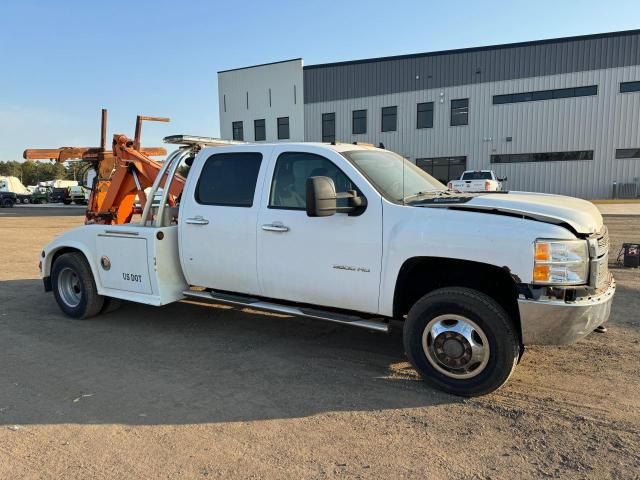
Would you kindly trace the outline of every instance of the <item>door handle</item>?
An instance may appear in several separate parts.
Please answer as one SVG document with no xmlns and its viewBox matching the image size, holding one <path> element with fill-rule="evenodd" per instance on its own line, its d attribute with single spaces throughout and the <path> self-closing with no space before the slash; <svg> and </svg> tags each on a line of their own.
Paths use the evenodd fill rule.
<svg viewBox="0 0 640 480">
<path fill-rule="evenodd" d="M 209 224 L 209 220 L 204 218 L 201 216 L 198 216 L 194 217 L 185 219 L 185 223 L 189 224 L 198 225 L 205 225 Z"/>
<path fill-rule="evenodd" d="M 289 227 L 283 225 L 275 224 L 264 224 L 266 225 L 262 225 L 262 229 L 266 231 L 277 232 L 283 233 L 289 231 Z"/>
</svg>

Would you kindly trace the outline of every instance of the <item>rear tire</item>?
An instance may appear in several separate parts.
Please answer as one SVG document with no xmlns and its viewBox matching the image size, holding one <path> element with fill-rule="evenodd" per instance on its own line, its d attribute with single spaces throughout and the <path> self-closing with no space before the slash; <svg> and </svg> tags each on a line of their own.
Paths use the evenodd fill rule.
<svg viewBox="0 0 640 480">
<path fill-rule="evenodd" d="M 110 297 L 104 296 L 104 303 L 102 308 L 99 314 L 104 314 L 112 312 L 120 308 L 122 304 L 122 300 L 117 298 Z"/>
<path fill-rule="evenodd" d="M 508 380 L 518 361 L 520 350 L 519 336 L 513 323 L 503 308 L 492 298 L 476 290 L 458 287 L 450 287 L 436 290 L 424 296 L 411 308 L 404 326 L 403 339 L 406 352 L 410 361 L 426 382 L 445 392 L 468 397 L 483 395 L 496 390 Z"/>
<path fill-rule="evenodd" d="M 57 258 L 53 264 L 51 276 L 54 296 L 60 308 L 66 315 L 78 319 L 85 319 L 99 314 L 104 304 L 104 297 L 97 293 L 96 285 L 90 268 L 83 254 L 75 252 L 64 254 Z"/>
</svg>

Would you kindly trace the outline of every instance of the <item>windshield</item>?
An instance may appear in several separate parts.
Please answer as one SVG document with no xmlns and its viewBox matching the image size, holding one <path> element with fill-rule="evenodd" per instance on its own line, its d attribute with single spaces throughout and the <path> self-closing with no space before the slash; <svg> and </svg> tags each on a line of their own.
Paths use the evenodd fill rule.
<svg viewBox="0 0 640 480">
<path fill-rule="evenodd" d="M 382 195 L 391 200 L 401 202 L 409 198 L 431 193 L 446 191 L 447 189 L 443 184 L 409 161 L 399 155 L 389 151 L 375 150 L 351 150 L 353 151 L 340 152 L 359 169 Z"/>
<path fill-rule="evenodd" d="M 491 172 L 487 171 L 467 171 L 469 172 L 464 172 L 462 177 L 461 180 L 491 180 L 492 178 Z"/>
</svg>

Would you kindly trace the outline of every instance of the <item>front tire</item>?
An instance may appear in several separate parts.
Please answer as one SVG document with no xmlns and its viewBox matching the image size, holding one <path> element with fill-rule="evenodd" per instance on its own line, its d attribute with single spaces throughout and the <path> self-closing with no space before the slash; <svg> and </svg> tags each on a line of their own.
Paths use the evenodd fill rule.
<svg viewBox="0 0 640 480">
<path fill-rule="evenodd" d="M 74 252 L 64 254 L 57 258 L 53 264 L 51 276 L 54 296 L 61 310 L 69 316 L 78 319 L 85 319 L 97 315 L 101 310 L 104 304 L 104 297 L 98 294 L 95 282 L 90 268 L 83 254 Z"/>
<path fill-rule="evenodd" d="M 410 309 L 404 328 L 403 337 L 406 352 L 410 361 L 426 382 L 445 392 L 467 397 L 483 395 L 494 391 L 507 381 L 517 363 L 520 351 L 520 341 L 515 326 L 504 309 L 492 298 L 476 290 L 458 287 L 437 289 L 423 297 Z"/>
</svg>

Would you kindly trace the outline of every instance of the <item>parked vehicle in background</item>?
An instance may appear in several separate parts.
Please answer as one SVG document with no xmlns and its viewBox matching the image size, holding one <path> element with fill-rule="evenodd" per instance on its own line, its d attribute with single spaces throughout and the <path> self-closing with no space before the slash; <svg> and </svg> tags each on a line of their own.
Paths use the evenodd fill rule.
<svg viewBox="0 0 640 480">
<path fill-rule="evenodd" d="M 29 193 L 19 193 L 17 194 L 16 195 L 17 203 L 27 204 L 31 203 L 31 194 Z"/>
<path fill-rule="evenodd" d="M 88 196 L 85 188 L 81 186 L 71 186 L 67 187 L 65 196 L 62 202 L 66 205 L 73 203 L 80 205 L 86 205 Z"/>
<path fill-rule="evenodd" d="M 64 200 L 66 196 L 67 192 L 67 188 L 58 187 L 54 187 L 51 192 L 49 196 L 49 202 L 52 203 L 62 203 Z"/>
<path fill-rule="evenodd" d="M 470 170 L 463 172 L 459 180 L 453 180 L 448 182 L 448 188 L 454 190 L 465 192 L 500 191 L 502 191 L 503 186 L 502 183 L 508 179 L 506 178 L 498 178 L 492 170 Z"/>
<path fill-rule="evenodd" d="M 416 370 L 432 385 L 454 394 L 472 396 L 491 392 L 507 381 L 528 344 L 572 344 L 608 320 L 616 284 L 608 269 L 609 238 L 599 211 L 592 203 L 576 198 L 520 192 L 471 194 L 453 191 L 404 158 L 392 152 L 364 145 L 295 143 L 226 145 L 208 148 L 205 139 L 167 139 L 183 146 L 166 159 L 149 193 L 140 222 L 115 225 L 86 224 L 57 237 L 42 249 L 40 265 L 46 291 L 52 291 L 62 311 L 73 318 L 87 318 L 113 308 L 117 298 L 157 306 L 189 298 L 340 323 L 384 332 L 402 325 L 405 351 Z M 179 162 L 188 159 L 193 163 L 177 206 L 167 200 Z M 585 369 L 589 364 L 589 352 L 585 347 Z M 154 201 L 162 187 L 162 198 Z"/>
<path fill-rule="evenodd" d="M 16 194 L 12 192 L 8 192 L 0 191 L 0 207 L 13 207 L 17 202 L 17 196 Z"/>
<path fill-rule="evenodd" d="M 49 187 L 37 186 L 33 191 L 31 195 L 31 203 L 36 204 L 44 204 L 50 202 L 50 196 L 53 190 Z"/>
</svg>

